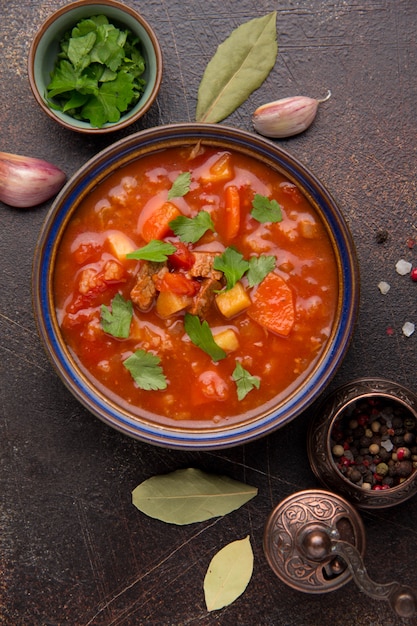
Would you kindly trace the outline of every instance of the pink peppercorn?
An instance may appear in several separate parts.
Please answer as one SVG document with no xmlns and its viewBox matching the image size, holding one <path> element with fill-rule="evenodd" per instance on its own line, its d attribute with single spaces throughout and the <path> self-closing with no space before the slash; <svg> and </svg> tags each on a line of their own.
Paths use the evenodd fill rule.
<svg viewBox="0 0 417 626">
<path fill-rule="evenodd" d="M 365 426 L 367 423 L 369 419 L 369 416 L 365 414 L 362 414 L 358 416 L 357 421 L 360 426 Z"/>
<path fill-rule="evenodd" d="M 411 270 L 410 275 L 411 279 L 415 282 L 417 282 L 417 267 L 415 267 Z"/>
<path fill-rule="evenodd" d="M 339 466 L 342 467 L 348 467 L 353 464 L 353 461 L 344 456 L 342 456 L 339 461 Z"/>
</svg>

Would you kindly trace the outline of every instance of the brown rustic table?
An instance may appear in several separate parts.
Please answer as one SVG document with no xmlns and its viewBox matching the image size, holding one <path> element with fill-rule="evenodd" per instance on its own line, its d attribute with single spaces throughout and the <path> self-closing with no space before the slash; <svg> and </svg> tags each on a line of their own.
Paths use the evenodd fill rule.
<svg viewBox="0 0 417 626">
<path fill-rule="evenodd" d="M 49 203 L 32 210 L 14 210 L 0 203 L 0 623 L 6 625 L 61 626 L 141 626 L 220 625 L 265 626 L 384 626 L 414 622 L 397 620 L 388 607 L 359 593 L 352 582 L 330 594 L 312 596 L 289 589 L 274 576 L 263 555 L 262 536 L 266 518 L 277 502 L 297 490 L 319 486 L 306 459 L 306 432 L 311 410 L 271 436 L 247 445 L 217 452 L 180 452 L 156 448 L 134 441 L 108 428 L 79 405 L 54 373 L 38 339 L 31 308 L 31 262 L 37 237 Z M 291 95 L 324 96 L 329 88 L 333 96 L 321 109 L 310 131 L 279 144 L 307 165 L 321 179 L 338 202 L 355 238 L 361 271 L 362 291 L 358 326 L 347 357 L 328 390 L 355 377 L 378 375 L 396 380 L 417 392 L 417 333 L 406 339 L 401 329 L 405 321 L 417 322 L 417 284 L 395 273 L 395 261 L 404 257 L 417 265 L 417 249 L 406 246 L 409 238 L 417 239 L 417 136 L 416 105 L 417 5 L 414 0 L 263 0 L 129 1 L 153 25 L 162 45 L 165 65 L 163 83 L 156 103 L 142 122 L 120 134 L 95 139 L 71 133 L 57 126 L 41 111 L 30 93 L 26 68 L 28 47 L 41 21 L 60 5 L 60 1 L 1 0 L 0 41 L 0 150 L 45 158 L 72 175 L 86 160 L 113 141 L 145 127 L 194 119 L 197 90 L 204 68 L 218 46 L 240 23 L 277 9 L 278 61 L 266 82 L 224 123 L 250 131 L 252 110 L 264 102 Z M 131 489 L 150 476 L 189 466 L 226 474 L 260 488 L 258 497 L 233 514 L 206 523 L 182 527 L 169 526 L 140 514 L 131 504 Z M 393 509 L 362 514 L 367 536 L 366 562 L 371 577 L 383 583 L 397 578 L 417 588 L 417 502 L 415 498 Z M 208 614 L 201 586 L 209 560 L 221 546 L 250 533 L 255 555 L 254 573 L 246 592 L 228 608 Z M 383 297 L 376 286 L 382 278 L 392 284 L 390 293 Z M 389 233 L 385 243 L 377 243 L 380 230 Z"/>
</svg>

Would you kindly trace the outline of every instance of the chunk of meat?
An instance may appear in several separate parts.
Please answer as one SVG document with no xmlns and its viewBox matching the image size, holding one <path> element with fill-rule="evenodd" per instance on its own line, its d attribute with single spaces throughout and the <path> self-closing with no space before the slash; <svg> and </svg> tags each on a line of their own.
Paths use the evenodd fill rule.
<svg viewBox="0 0 417 626">
<path fill-rule="evenodd" d="M 221 254 L 220 252 L 198 251 L 194 251 L 193 253 L 195 260 L 193 265 L 189 271 L 189 275 L 193 277 L 211 278 L 217 280 L 221 280 L 223 276 L 222 272 L 214 269 L 213 265 L 216 258 Z"/>
<path fill-rule="evenodd" d="M 165 263 L 147 261 L 143 261 L 136 276 L 136 283 L 130 293 L 131 300 L 140 310 L 147 311 L 152 305 L 157 292 L 154 279 L 155 275 L 162 271 L 168 271 Z"/>
<path fill-rule="evenodd" d="M 202 319 L 205 318 L 214 301 L 215 293 L 221 289 L 222 285 L 220 281 L 212 278 L 205 278 L 201 283 L 200 289 L 196 296 L 194 296 L 192 303 L 188 309 L 192 315 L 196 315 Z"/>
</svg>

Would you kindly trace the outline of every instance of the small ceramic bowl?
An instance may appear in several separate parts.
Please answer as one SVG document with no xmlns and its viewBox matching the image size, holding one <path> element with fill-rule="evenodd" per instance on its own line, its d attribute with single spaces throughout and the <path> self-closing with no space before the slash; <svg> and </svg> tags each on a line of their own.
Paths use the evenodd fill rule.
<svg viewBox="0 0 417 626">
<path fill-rule="evenodd" d="M 141 15 L 128 6 L 113 0 L 78 0 L 62 7 L 54 13 L 42 24 L 31 45 L 28 60 L 28 71 L 30 86 L 35 98 L 42 109 L 48 116 L 66 128 L 82 133 L 102 134 L 117 131 L 135 122 L 147 112 L 158 94 L 162 77 L 162 53 L 154 31 Z M 105 15 L 111 23 L 129 30 L 140 39 L 142 52 L 146 66 L 143 76 L 146 82 L 145 89 L 136 105 L 127 112 L 116 123 L 106 123 L 103 127 L 95 128 L 87 121 L 78 120 L 65 113 L 50 107 L 46 99 L 47 88 L 58 54 L 60 41 L 66 32 L 74 27 L 80 20 L 97 15 Z"/>
<path fill-rule="evenodd" d="M 417 472 L 413 466 L 413 459 L 417 450 L 417 395 L 399 383 L 380 378 L 361 378 L 338 388 L 320 404 L 310 425 L 308 436 L 308 455 L 312 470 L 325 487 L 339 493 L 360 508 L 367 509 L 387 508 L 407 500 L 417 493 Z"/>
<path fill-rule="evenodd" d="M 47 216 L 39 237 L 33 265 L 33 288 L 34 310 L 40 336 L 56 370 L 75 397 L 95 415 L 111 426 L 128 435 L 146 442 L 171 448 L 186 449 L 206 449 L 225 448 L 248 442 L 272 432 L 296 417 L 320 395 L 338 368 L 349 346 L 357 316 L 359 297 L 359 274 L 354 244 L 343 216 L 331 197 L 319 181 L 300 163 L 273 143 L 251 133 L 215 124 L 175 124 L 145 130 L 122 139 L 95 156 L 76 173 L 56 199 Z M 110 400 L 96 384 L 84 372 L 65 343 L 60 329 L 55 305 L 54 284 L 55 261 L 60 244 L 68 224 L 83 199 L 94 191 L 98 185 L 120 169 L 148 156 L 154 164 L 155 157 L 167 149 L 191 150 L 195 147 L 235 152 L 251 158 L 284 176 L 308 199 L 325 227 L 332 245 L 338 282 L 335 314 L 328 338 L 318 359 L 293 386 L 264 405 L 219 423 L 215 420 L 201 421 L 172 419 L 163 423 L 150 419 L 145 407 L 130 408 Z"/>
</svg>

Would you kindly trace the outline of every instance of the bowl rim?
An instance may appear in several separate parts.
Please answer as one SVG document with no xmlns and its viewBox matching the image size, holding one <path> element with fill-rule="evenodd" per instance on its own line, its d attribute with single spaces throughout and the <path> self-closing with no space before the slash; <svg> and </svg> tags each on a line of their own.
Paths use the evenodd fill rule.
<svg viewBox="0 0 417 626">
<path fill-rule="evenodd" d="M 202 449 L 227 448 L 254 440 L 275 430 L 298 416 L 321 394 L 336 372 L 350 345 L 358 314 L 360 289 L 358 260 L 353 240 L 345 218 L 329 193 L 318 179 L 300 162 L 273 142 L 250 132 L 218 124 L 178 123 L 144 130 L 119 140 L 94 156 L 81 167 L 66 184 L 53 203 L 43 223 L 35 250 L 32 272 L 32 301 L 38 332 L 46 351 L 63 382 L 87 409 L 109 425 L 137 439 L 165 447 L 183 449 Z M 170 428 L 156 424 L 144 424 L 112 405 L 100 392 L 93 399 L 85 381 L 78 381 L 59 336 L 53 303 L 50 272 L 58 243 L 53 240 L 62 232 L 71 216 L 71 212 L 92 187 L 109 174 L 109 169 L 115 169 L 147 152 L 177 145 L 191 144 L 201 140 L 210 145 L 224 145 L 226 141 L 230 147 L 271 164 L 279 171 L 283 171 L 289 180 L 296 181 L 322 218 L 326 214 L 325 224 L 340 255 L 337 259 L 341 286 L 339 290 L 338 318 L 333 325 L 330 348 L 325 351 L 302 386 L 297 389 L 274 410 L 269 410 L 250 423 L 246 420 L 226 426 L 184 429 L 175 424 Z"/>
<path fill-rule="evenodd" d="M 154 102 L 157 96 L 162 82 L 163 64 L 162 50 L 154 30 L 146 19 L 132 7 L 116 0 L 77 0 L 61 7 L 48 16 L 40 25 L 30 45 L 27 62 L 27 69 L 30 88 L 35 99 L 43 111 L 53 120 L 69 130 L 84 134 L 103 134 L 118 131 L 134 123 L 147 112 Z M 87 122 L 78 121 L 65 114 L 60 115 L 48 106 L 38 88 L 36 77 L 35 64 L 38 47 L 43 38 L 47 35 L 48 29 L 52 26 L 61 18 L 67 14 L 80 9 L 87 11 L 90 6 L 108 8 L 124 13 L 134 20 L 145 33 L 152 47 L 155 58 L 155 73 L 152 86 L 149 90 L 146 101 L 141 103 L 143 94 L 136 105 L 128 112 L 122 115 L 118 122 L 109 122 L 100 128 L 95 128 Z M 81 19 L 85 15 L 75 19 L 74 24 Z"/>
</svg>

